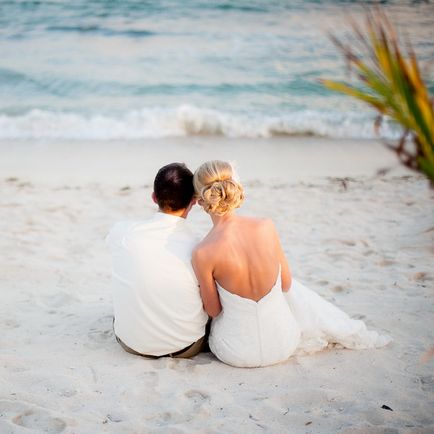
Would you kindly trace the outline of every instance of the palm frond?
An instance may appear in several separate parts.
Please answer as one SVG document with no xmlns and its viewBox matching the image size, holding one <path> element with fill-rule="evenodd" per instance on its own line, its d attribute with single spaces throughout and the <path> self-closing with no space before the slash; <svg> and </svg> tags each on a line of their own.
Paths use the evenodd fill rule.
<svg viewBox="0 0 434 434">
<path fill-rule="evenodd" d="M 329 89 L 348 95 L 370 105 L 382 116 L 387 116 L 402 126 L 403 134 L 398 144 L 388 146 L 397 153 L 399 160 L 408 167 L 424 173 L 430 180 L 434 188 L 434 115 L 433 102 L 422 76 L 415 52 L 408 42 L 405 51 L 401 47 L 395 29 L 383 10 L 377 8 L 367 11 L 364 27 L 351 20 L 352 40 L 342 40 L 331 34 L 331 40 L 346 59 L 350 71 L 354 71 L 359 84 L 358 86 L 341 81 L 321 80 L 322 84 Z M 407 150 L 407 133 L 412 137 L 412 150 Z M 380 123 L 376 120 L 377 128 Z"/>
</svg>

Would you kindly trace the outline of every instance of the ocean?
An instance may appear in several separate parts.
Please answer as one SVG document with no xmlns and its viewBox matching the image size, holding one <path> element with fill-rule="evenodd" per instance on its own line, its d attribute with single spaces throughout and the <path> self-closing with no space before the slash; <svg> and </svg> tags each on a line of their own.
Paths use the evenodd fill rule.
<svg viewBox="0 0 434 434">
<path fill-rule="evenodd" d="M 0 139 L 64 139 L 87 140 L 136 139 L 201 135 L 220 135 L 232 138 L 247 137 L 251 138 L 287 135 L 314 135 L 339 138 L 375 138 L 373 127 L 374 111 L 348 98 L 324 89 L 319 82 L 319 78 L 346 78 L 344 61 L 327 36 L 330 31 L 341 37 L 348 30 L 347 13 L 361 20 L 364 5 L 376 2 L 316 0 L 222 1 L 202 0 L 92 0 L 22 0 L 12 1 L 0 0 Z M 430 90 L 434 91 L 433 67 L 434 53 L 434 4 L 426 1 L 381 1 L 382 6 L 409 37 L 422 63 L 432 65 L 426 74 Z M 386 121 L 381 132 L 382 137 L 396 137 L 400 130 Z"/>
</svg>

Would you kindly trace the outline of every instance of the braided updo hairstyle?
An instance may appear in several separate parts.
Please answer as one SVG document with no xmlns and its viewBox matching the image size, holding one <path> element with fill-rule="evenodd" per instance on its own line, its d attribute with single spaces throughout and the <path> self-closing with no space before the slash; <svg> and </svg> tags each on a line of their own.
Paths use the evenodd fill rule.
<svg viewBox="0 0 434 434">
<path fill-rule="evenodd" d="M 213 160 L 203 164 L 195 171 L 193 181 L 195 190 L 199 203 L 207 213 L 211 213 L 221 216 L 239 207 L 244 199 L 244 191 L 241 185 L 234 177 L 234 171 L 230 163 L 218 160 Z"/>
</svg>

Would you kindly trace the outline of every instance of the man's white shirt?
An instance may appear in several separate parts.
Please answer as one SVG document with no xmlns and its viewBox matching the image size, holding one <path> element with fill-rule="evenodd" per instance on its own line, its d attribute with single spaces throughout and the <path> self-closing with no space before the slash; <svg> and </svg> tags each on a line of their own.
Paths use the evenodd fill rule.
<svg viewBox="0 0 434 434">
<path fill-rule="evenodd" d="M 183 218 L 159 212 L 150 221 L 132 222 L 120 222 L 114 225 L 106 239 L 112 254 L 112 278 L 114 311 L 115 321 L 114 326 L 116 335 L 129 347 L 140 353 L 159 356 L 181 350 L 201 338 L 205 333 L 205 327 L 208 317 L 203 308 L 198 285 L 191 263 L 192 250 L 198 241 Z"/>
</svg>

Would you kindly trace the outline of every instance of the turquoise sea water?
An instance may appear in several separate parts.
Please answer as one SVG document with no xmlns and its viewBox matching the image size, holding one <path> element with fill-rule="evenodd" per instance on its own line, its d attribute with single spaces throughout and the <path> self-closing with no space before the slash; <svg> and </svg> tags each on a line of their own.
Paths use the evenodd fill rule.
<svg viewBox="0 0 434 434">
<path fill-rule="evenodd" d="M 345 18 L 345 12 L 359 19 L 367 2 L 319 0 L 220 1 L 180 0 L 141 1 L 137 0 L 11 1 L 0 0 L 0 138 L 14 139 L 29 138 L 108 139 L 179 136 L 194 134 L 217 134 L 232 137 L 266 137 L 274 135 L 311 134 L 337 137 L 374 138 L 372 124 L 373 112 L 345 97 L 328 92 L 318 82 L 319 78 L 345 77 L 344 63 L 327 37 L 327 31 L 342 35 L 348 27 Z M 434 4 L 426 1 L 382 1 L 383 6 L 411 39 L 421 60 L 426 63 L 434 60 Z M 392 125 L 385 125 L 382 134 L 389 137 L 397 134 Z M 433 71 L 427 74 L 431 90 L 434 90 Z"/>
</svg>

